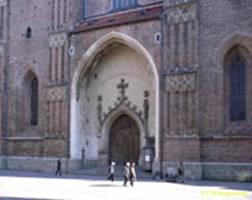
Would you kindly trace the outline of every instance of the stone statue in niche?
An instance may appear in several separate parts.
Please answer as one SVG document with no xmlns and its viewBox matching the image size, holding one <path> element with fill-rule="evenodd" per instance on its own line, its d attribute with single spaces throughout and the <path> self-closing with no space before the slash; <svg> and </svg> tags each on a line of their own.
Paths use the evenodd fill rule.
<svg viewBox="0 0 252 200">
<path fill-rule="evenodd" d="M 98 95 L 97 98 L 98 103 L 97 108 L 97 115 L 100 128 L 101 130 L 102 118 L 102 96 L 100 95 Z"/>
<path fill-rule="evenodd" d="M 149 93 L 148 91 L 144 91 L 144 100 L 143 104 L 144 116 L 144 125 L 146 136 L 147 138 L 148 136 L 148 126 L 149 110 Z"/>
</svg>

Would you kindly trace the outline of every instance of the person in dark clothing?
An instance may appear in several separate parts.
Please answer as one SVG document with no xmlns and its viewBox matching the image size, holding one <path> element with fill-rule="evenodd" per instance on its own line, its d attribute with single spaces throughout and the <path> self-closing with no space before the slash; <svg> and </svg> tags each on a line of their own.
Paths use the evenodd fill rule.
<svg viewBox="0 0 252 200">
<path fill-rule="evenodd" d="M 135 163 L 133 163 L 135 162 L 131 163 L 130 170 L 130 182 L 131 186 L 134 186 L 134 182 L 136 181 L 136 174 Z"/>
<path fill-rule="evenodd" d="M 130 164 L 131 163 L 127 162 L 124 167 L 123 171 L 124 181 L 123 185 L 126 186 L 128 181 L 129 181 L 130 176 L 129 178 L 130 174 Z"/>
<path fill-rule="evenodd" d="M 183 162 L 180 162 L 178 169 L 178 175 L 179 181 L 183 183 L 184 181 L 184 167 Z"/>
<path fill-rule="evenodd" d="M 106 179 L 113 181 L 114 181 L 115 165 L 115 162 L 111 162 L 111 165 L 109 167 L 109 177 Z"/>
<path fill-rule="evenodd" d="M 57 168 L 55 174 L 55 176 L 60 175 L 58 176 L 62 176 L 62 166 L 61 159 L 58 159 L 57 162 Z"/>
</svg>

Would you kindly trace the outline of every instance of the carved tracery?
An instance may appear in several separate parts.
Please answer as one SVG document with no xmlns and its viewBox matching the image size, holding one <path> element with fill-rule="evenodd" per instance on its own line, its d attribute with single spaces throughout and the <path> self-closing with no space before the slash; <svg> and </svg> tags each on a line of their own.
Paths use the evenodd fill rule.
<svg viewBox="0 0 252 200">
<path fill-rule="evenodd" d="M 149 92 L 145 90 L 144 94 L 143 109 L 139 108 L 138 107 L 138 106 L 132 103 L 126 93 L 126 91 L 129 87 L 130 85 L 124 80 L 126 79 L 121 79 L 120 83 L 116 86 L 118 90 L 119 95 L 118 96 L 114 102 L 113 106 L 108 107 L 108 111 L 103 111 L 103 105 L 102 107 L 103 99 L 101 95 L 97 95 L 97 103 L 98 101 L 97 108 L 97 118 L 99 123 L 100 129 L 100 131 L 104 124 L 104 123 L 111 114 L 115 111 L 121 107 L 126 107 L 130 112 L 134 113 L 138 117 L 145 128 L 145 132 L 147 133 L 148 124 L 149 108 Z"/>
</svg>

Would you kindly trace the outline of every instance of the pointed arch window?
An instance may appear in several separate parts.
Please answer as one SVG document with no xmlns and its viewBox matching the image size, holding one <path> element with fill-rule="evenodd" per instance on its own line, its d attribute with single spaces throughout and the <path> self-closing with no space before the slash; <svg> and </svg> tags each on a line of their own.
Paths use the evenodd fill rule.
<svg viewBox="0 0 252 200">
<path fill-rule="evenodd" d="M 26 31 L 26 38 L 31 38 L 32 36 L 32 31 L 31 27 L 28 27 Z"/>
<path fill-rule="evenodd" d="M 229 70 L 229 109 L 230 121 L 242 121 L 246 120 L 246 67 L 245 62 L 238 52 L 231 59 Z"/>
</svg>

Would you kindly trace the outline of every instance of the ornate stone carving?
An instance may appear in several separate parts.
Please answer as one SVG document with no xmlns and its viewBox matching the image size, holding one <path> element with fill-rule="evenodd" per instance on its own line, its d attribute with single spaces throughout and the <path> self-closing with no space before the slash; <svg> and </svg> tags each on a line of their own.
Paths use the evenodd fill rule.
<svg viewBox="0 0 252 200">
<path fill-rule="evenodd" d="M 170 9 L 166 12 L 166 16 L 167 23 L 182 23 L 184 22 L 196 20 L 197 16 L 197 8 L 195 3 L 190 3 L 186 4 L 180 5 Z"/>
<path fill-rule="evenodd" d="M 56 34 L 50 35 L 49 40 L 49 46 L 51 47 L 55 47 L 64 46 L 67 42 L 67 35 L 64 33 L 60 33 Z"/>
<path fill-rule="evenodd" d="M 56 101 L 65 100 L 66 98 L 66 87 L 64 86 L 58 86 L 56 87 L 48 88 L 47 93 L 47 101 Z"/>
<path fill-rule="evenodd" d="M 166 87 L 168 92 L 179 92 L 190 91 L 194 91 L 196 87 L 196 73 L 192 72 L 193 73 L 185 73 L 171 74 L 166 77 Z"/>
<path fill-rule="evenodd" d="M 119 90 L 119 95 L 114 103 L 113 107 L 111 106 L 110 105 L 107 112 L 103 112 L 102 102 L 102 98 L 103 97 L 99 96 L 97 98 L 98 103 L 97 110 L 98 121 L 100 125 L 100 130 L 106 120 L 110 115 L 112 113 L 116 110 L 122 106 L 127 107 L 127 109 L 136 114 L 139 118 L 144 125 L 144 122 L 143 113 L 136 105 L 132 104 L 132 103 L 125 94 L 126 94 L 126 90 L 129 86 L 129 84 L 124 81 L 126 80 L 122 79 L 121 78 L 121 82 L 117 85 L 117 89 Z"/>
<path fill-rule="evenodd" d="M 122 78 L 120 84 L 117 85 L 117 87 L 120 91 L 118 92 L 120 93 L 122 98 L 126 97 L 125 96 L 125 91 L 129 86 L 129 84 L 125 83 L 125 80 L 123 79 Z"/>
</svg>

